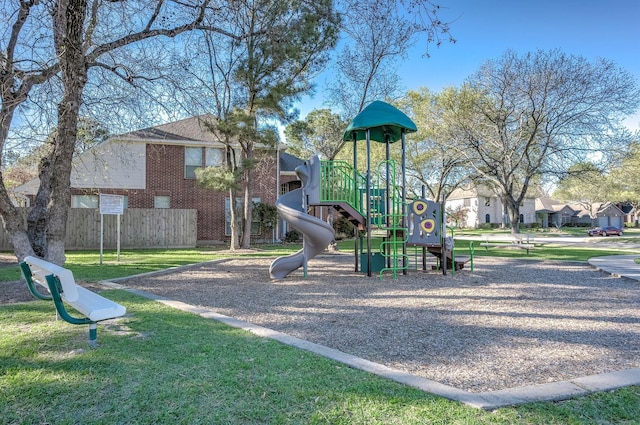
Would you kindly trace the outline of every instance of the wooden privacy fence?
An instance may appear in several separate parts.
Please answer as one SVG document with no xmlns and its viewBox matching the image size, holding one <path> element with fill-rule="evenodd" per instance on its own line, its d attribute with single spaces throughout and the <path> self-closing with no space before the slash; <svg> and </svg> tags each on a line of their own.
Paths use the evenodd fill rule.
<svg viewBox="0 0 640 425">
<path fill-rule="evenodd" d="M 125 209 L 124 214 L 120 216 L 121 248 L 156 248 L 195 247 L 197 240 L 197 210 L 193 209 Z M 75 250 L 100 248 L 100 213 L 98 209 L 71 208 L 69 212 L 65 248 Z M 105 249 L 115 249 L 117 245 L 117 215 L 103 215 L 104 237 L 103 245 Z M 13 251 L 6 229 L 0 227 L 0 251 Z M 28 209 L 22 209 L 26 222 Z"/>
</svg>

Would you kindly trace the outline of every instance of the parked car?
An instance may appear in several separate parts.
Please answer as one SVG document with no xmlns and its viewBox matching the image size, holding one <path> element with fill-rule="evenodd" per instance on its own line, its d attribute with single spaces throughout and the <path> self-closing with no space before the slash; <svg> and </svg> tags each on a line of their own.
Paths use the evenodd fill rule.
<svg viewBox="0 0 640 425">
<path fill-rule="evenodd" d="M 622 236 L 623 234 L 623 229 L 613 226 L 607 226 L 603 227 L 598 227 L 588 230 L 588 236 L 609 236 L 613 235 Z"/>
</svg>

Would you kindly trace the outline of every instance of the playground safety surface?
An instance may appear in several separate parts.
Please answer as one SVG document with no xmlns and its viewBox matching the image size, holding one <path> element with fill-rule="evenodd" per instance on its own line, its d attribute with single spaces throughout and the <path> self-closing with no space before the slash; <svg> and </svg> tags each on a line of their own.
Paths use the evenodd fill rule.
<svg viewBox="0 0 640 425">
<path fill-rule="evenodd" d="M 353 256 L 348 254 L 320 256 L 310 261 L 307 279 L 299 269 L 284 280 L 270 280 L 268 272 L 270 259 L 233 259 L 204 263 L 163 272 L 119 280 L 119 284 L 160 297 L 197 307 L 322 346 L 418 377 L 424 378 L 465 394 L 519 392 L 513 388 L 536 386 L 544 392 L 556 383 L 579 382 L 581 377 L 620 371 L 625 376 L 638 376 L 640 345 L 640 290 L 638 282 L 605 274 L 583 263 L 476 257 L 474 271 L 467 269 L 443 276 L 439 271 L 410 271 L 407 276 L 376 278 L 353 272 Z"/>
</svg>

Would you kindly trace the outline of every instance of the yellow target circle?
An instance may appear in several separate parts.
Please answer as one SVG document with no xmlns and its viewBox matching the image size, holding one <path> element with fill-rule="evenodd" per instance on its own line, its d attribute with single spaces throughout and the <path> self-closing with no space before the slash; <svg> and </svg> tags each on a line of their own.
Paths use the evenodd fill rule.
<svg viewBox="0 0 640 425">
<path fill-rule="evenodd" d="M 430 219 L 423 220 L 420 224 L 422 230 L 427 233 L 431 233 L 435 230 L 436 224 L 435 220 L 430 218 Z"/>
<path fill-rule="evenodd" d="M 422 201 L 415 201 L 413 204 L 413 211 L 416 215 L 420 216 L 425 214 L 429 205 L 426 202 Z"/>
</svg>

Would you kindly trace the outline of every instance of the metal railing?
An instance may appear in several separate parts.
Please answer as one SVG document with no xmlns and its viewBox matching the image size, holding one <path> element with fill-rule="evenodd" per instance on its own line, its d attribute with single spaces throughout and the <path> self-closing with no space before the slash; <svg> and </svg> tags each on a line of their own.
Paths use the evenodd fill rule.
<svg viewBox="0 0 640 425">
<path fill-rule="evenodd" d="M 321 163 L 321 187 L 320 200 L 324 203 L 347 203 L 354 209 L 364 216 L 366 213 L 363 200 L 363 194 L 366 189 L 366 177 L 353 168 L 350 164 L 344 161 L 331 161 L 323 160 Z"/>
</svg>

